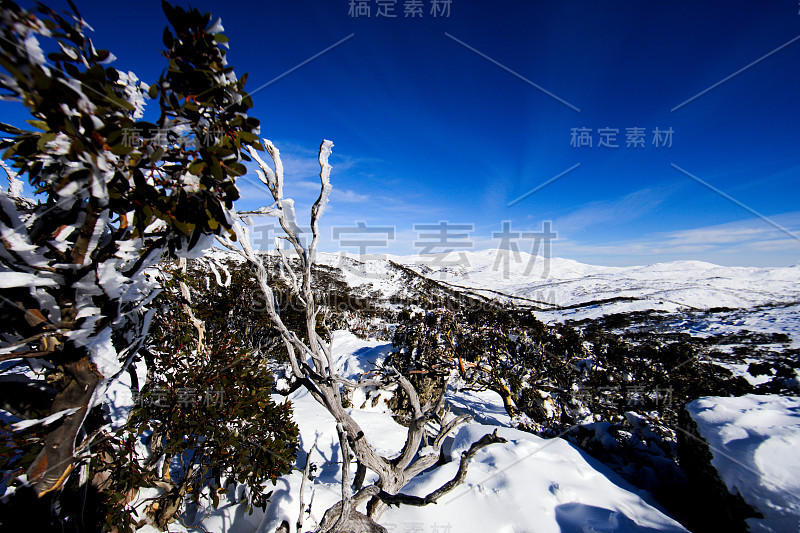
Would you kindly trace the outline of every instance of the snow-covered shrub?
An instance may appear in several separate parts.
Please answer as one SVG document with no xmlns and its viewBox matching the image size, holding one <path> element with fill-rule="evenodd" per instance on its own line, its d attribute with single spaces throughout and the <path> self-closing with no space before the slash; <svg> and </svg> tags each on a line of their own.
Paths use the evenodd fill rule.
<svg viewBox="0 0 800 533">
<path fill-rule="evenodd" d="M 117 468 L 117 473 L 106 478 L 111 493 L 124 494 L 131 489 L 158 487 L 165 490 L 149 507 L 155 523 L 163 529 L 184 509 L 185 502 L 190 501 L 199 506 L 218 506 L 220 493 L 237 484 L 244 485 L 249 506 L 266 507 L 270 493 L 267 483 L 291 471 L 298 444 L 298 430 L 291 418 L 290 403 L 275 404 L 271 396 L 274 384 L 271 364 L 246 347 L 236 332 L 223 328 L 228 314 L 223 306 L 202 313 L 205 330 L 204 350 L 197 350 L 197 330 L 181 308 L 178 284 L 179 274 L 174 272 L 164 292 L 153 303 L 159 309 L 144 353 L 147 360 L 148 378 L 120 438 L 127 440 L 132 436 L 142 435 L 147 458 L 122 456 L 118 459 L 134 473 L 142 462 L 150 467 L 146 475 L 127 476 L 125 467 L 108 466 L 109 460 L 97 458 L 96 471 L 101 471 Z M 118 526 L 128 509 L 118 507 L 108 517 L 108 526 Z"/>
<path fill-rule="evenodd" d="M 502 398 L 507 413 L 527 425 L 533 425 L 538 429 L 559 423 L 572 423 L 576 420 L 567 409 L 575 388 L 584 373 L 579 363 L 586 355 L 580 334 L 567 326 L 548 328 L 526 310 L 484 306 L 478 309 L 452 311 L 440 308 L 424 314 L 409 315 L 397 326 L 393 343 L 398 350 L 389 360 L 404 371 L 415 385 L 428 389 L 436 375 L 445 375 L 454 369 L 459 373 L 464 387 L 495 392 Z M 402 403 L 396 407 L 403 411 Z"/>
<path fill-rule="evenodd" d="M 686 478 L 678 463 L 676 426 L 682 406 L 701 395 L 741 395 L 753 389 L 743 378 L 734 376 L 727 368 L 699 359 L 696 346 L 685 340 L 667 343 L 655 338 L 634 341 L 624 336 L 610 334 L 593 324 L 583 324 L 583 331 L 566 324 L 546 325 L 536 320 L 531 311 L 488 305 L 478 309 L 436 309 L 423 313 L 401 313 L 394 340 L 396 350 L 387 361 L 401 370 L 423 395 L 433 396 L 442 388 L 443 376 L 454 370 L 461 376 L 461 388 L 493 391 L 501 397 L 507 412 L 518 427 L 548 437 L 563 437 L 605 463 L 627 480 L 655 494 L 663 504 L 674 510 L 684 505 Z M 401 391 L 389 402 L 400 422 L 408 423 L 408 406 Z"/>
</svg>

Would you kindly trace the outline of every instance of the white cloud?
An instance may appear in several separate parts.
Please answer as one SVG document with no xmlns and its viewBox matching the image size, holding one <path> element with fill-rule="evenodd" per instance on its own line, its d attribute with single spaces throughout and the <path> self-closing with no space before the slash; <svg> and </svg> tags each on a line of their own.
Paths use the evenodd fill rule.
<svg viewBox="0 0 800 533">
<path fill-rule="evenodd" d="M 332 192 L 332 201 L 353 202 L 364 202 L 369 200 L 371 198 L 367 195 L 361 194 L 351 190 L 334 189 Z"/>
<path fill-rule="evenodd" d="M 579 231 L 591 227 L 601 225 L 606 226 L 620 224 L 640 218 L 653 210 L 666 199 L 669 193 L 665 190 L 643 189 L 629 194 L 623 197 L 613 200 L 591 202 L 580 208 L 566 215 L 555 219 L 552 225 L 562 231 Z"/>
<path fill-rule="evenodd" d="M 564 238 L 554 243 L 554 255 L 592 262 L 620 265 L 629 265 L 660 261 L 685 260 L 699 260 L 729 265 L 748 266 L 786 266 L 800 263 L 800 241 L 760 218 L 751 218 L 742 221 L 677 231 L 649 234 L 640 239 L 605 243 L 588 243 Z M 784 214 L 770 218 L 772 222 L 796 233 L 800 230 L 800 212 Z"/>
<path fill-rule="evenodd" d="M 671 240 L 679 241 L 685 243 L 713 243 L 717 244 L 730 243 L 739 243 L 762 237 L 770 232 L 772 228 L 765 225 L 758 227 L 712 227 L 687 230 L 672 233 L 668 235 Z"/>
</svg>

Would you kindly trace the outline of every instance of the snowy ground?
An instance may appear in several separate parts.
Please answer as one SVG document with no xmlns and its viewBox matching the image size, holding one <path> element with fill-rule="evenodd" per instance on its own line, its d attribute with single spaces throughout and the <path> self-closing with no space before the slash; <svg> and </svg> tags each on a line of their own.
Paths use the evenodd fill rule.
<svg viewBox="0 0 800 533">
<path fill-rule="evenodd" d="M 726 335 L 746 330 L 750 332 L 769 334 L 777 333 L 787 335 L 790 340 L 786 347 L 791 348 L 800 348 L 800 304 L 773 307 L 737 309 L 728 311 L 714 313 L 712 320 L 700 313 L 688 313 L 669 318 L 663 325 L 675 331 L 685 332 L 693 336 L 706 337 L 716 335 Z"/>
<path fill-rule="evenodd" d="M 697 424 L 700 434 L 708 443 L 713 455 L 712 463 L 732 494 L 740 493 L 744 500 L 764 515 L 763 519 L 752 518 L 747 520 L 751 531 L 777 533 L 800 531 L 800 445 L 800 398 L 768 395 L 747 395 L 740 397 L 712 397 L 699 399 L 687 405 L 687 409 Z"/>
<path fill-rule="evenodd" d="M 503 426 L 509 422 L 498 399 L 486 394 L 450 394 L 456 410 L 483 413 L 480 419 L 483 423 L 474 422 L 460 429 L 452 443 L 451 456 L 457 458 L 439 469 L 421 476 L 403 491 L 410 494 L 424 495 L 453 477 L 461 453 L 475 440 L 499 427 L 499 434 L 509 440 L 504 444 L 494 444 L 478 452 L 469 469 L 466 482 L 434 505 L 422 508 L 406 507 L 389 509 L 380 521 L 390 531 L 400 533 L 521 533 L 526 532 L 549 533 L 584 532 L 685 531 L 681 526 L 648 503 L 647 496 L 625 482 L 610 470 L 561 439 L 545 439 Z M 318 468 L 314 482 L 306 486 L 305 502 L 313 501 L 312 515 L 319 519 L 326 509 L 339 500 L 341 472 L 338 440 L 332 418 L 302 389 L 292 396 L 296 420 L 300 427 L 303 450 L 311 450 L 311 460 Z M 243 533 L 273 533 L 284 518 L 294 525 L 298 515 L 301 474 L 296 472 L 279 479 L 266 514 L 245 515 L 239 505 L 230 505 L 210 515 L 202 524 L 207 531 Z M 384 357 L 390 346 L 384 343 L 360 340 L 348 332 L 338 331 L 334 333 L 333 352 L 343 375 L 351 378 L 369 369 L 374 361 Z M 390 456 L 400 450 L 405 438 L 405 428 L 397 424 L 380 404 L 374 408 L 369 401 L 365 409 L 353 409 L 354 416 L 378 451 Z M 304 529 L 313 529 L 314 520 L 307 516 Z M 355 396 L 354 405 L 364 404 L 363 397 Z M 298 464 L 304 465 L 304 451 L 298 459 Z"/>
</svg>

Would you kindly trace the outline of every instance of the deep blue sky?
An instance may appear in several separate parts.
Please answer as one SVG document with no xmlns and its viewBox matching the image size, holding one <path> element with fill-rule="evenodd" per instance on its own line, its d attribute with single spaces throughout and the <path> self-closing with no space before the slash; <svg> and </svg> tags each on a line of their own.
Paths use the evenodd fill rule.
<svg viewBox="0 0 800 533">
<path fill-rule="evenodd" d="M 254 94 L 253 114 L 262 120 L 262 135 L 274 141 L 286 158 L 288 190 L 302 208 L 314 200 L 315 152 L 323 137 L 334 141 L 334 195 L 324 223 L 328 238 L 331 226 L 395 226 L 396 238 L 386 247 L 370 247 L 368 253 L 413 253 L 423 251 L 414 224 L 474 224 L 469 236 L 476 250 L 498 246 L 491 236 L 509 219 L 514 230 L 538 231 L 547 219 L 558 234 L 553 254 L 596 264 L 640 264 L 679 259 L 696 259 L 731 265 L 790 265 L 800 263 L 800 241 L 775 226 L 800 234 L 800 38 L 677 110 L 672 109 L 800 35 L 800 5 L 797 0 L 650 0 L 451 1 L 449 17 L 431 17 L 431 0 L 422 0 L 423 18 L 404 18 L 404 0 L 396 1 L 396 19 L 376 18 L 379 1 L 370 0 L 371 17 L 350 17 L 348 0 L 237 1 L 229 2 L 196 1 L 192 5 L 221 17 L 230 43 L 229 61 L 240 75 L 249 71 L 248 89 L 252 91 L 352 34 L 345 42 Z M 95 31 L 94 42 L 117 55 L 116 67 L 153 82 L 163 67 L 161 36 L 166 21 L 157 1 L 120 2 L 75 1 Z M 260 206 L 261 188 L 242 182 L 243 208 Z M 571 129 L 590 128 L 593 147 L 572 147 Z M 644 147 L 626 147 L 626 129 L 644 128 Z M 599 147 L 601 127 L 617 129 L 616 148 Z M 653 145 L 653 129 L 673 130 L 671 147 Z M 508 204 L 578 163 L 579 167 L 514 204 Z M 548 95 L 479 54 L 487 56 L 554 95 Z M 357 252 L 327 238 L 324 249 Z M 17 119 L 13 106 L 3 104 L 5 121 Z M 673 164 L 720 191 L 722 195 L 675 168 Z M 519 241 L 520 249 L 531 248 L 531 241 Z"/>
</svg>

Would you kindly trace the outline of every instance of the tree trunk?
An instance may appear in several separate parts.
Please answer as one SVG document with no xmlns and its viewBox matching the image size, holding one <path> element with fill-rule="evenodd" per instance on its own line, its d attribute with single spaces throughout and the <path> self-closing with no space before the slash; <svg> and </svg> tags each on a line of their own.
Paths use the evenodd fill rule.
<svg viewBox="0 0 800 533">
<path fill-rule="evenodd" d="M 388 530 L 376 522 L 374 519 L 355 510 L 351 510 L 348 517 L 344 521 L 337 533 L 388 533 Z M 337 521 L 341 513 L 342 507 L 342 501 L 338 503 L 326 511 L 317 530 L 320 533 L 329 531 Z"/>
<path fill-rule="evenodd" d="M 102 377 L 97 371 L 87 354 L 78 360 L 63 365 L 66 384 L 53 400 L 50 415 L 68 409 L 78 407 L 78 411 L 64 417 L 53 425 L 57 426 L 46 434 L 45 445 L 27 471 L 28 479 L 34 483 L 36 492 L 39 497 L 61 486 L 73 469 L 75 440 L 87 413 L 89 403 L 96 387 Z"/>
</svg>

